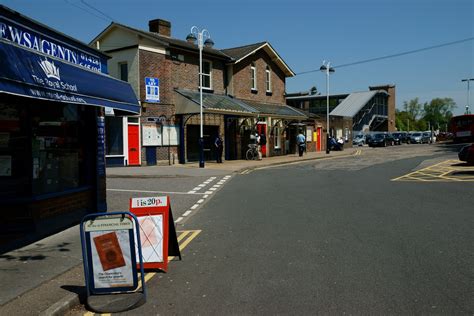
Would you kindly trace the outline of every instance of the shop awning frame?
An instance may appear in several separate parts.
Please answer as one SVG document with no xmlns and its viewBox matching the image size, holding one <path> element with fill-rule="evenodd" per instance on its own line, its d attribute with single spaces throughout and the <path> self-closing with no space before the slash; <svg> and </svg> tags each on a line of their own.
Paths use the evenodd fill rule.
<svg viewBox="0 0 474 316">
<path fill-rule="evenodd" d="M 0 39 L 0 92 L 25 97 L 65 103 L 108 107 L 134 115 L 140 113 L 140 105 L 131 87 L 128 83 L 103 74 L 64 62 L 56 58 L 27 49 Z"/>
</svg>

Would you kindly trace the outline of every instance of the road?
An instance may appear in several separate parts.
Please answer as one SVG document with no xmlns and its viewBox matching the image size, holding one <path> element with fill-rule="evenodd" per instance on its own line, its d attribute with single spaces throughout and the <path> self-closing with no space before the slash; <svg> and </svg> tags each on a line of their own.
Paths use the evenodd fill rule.
<svg viewBox="0 0 474 316">
<path fill-rule="evenodd" d="M 474 258 L 473 207 L 474 195 L 473 170 L 456 162 L 456 148 L 424 145 L 405 145 L 388 148 L 364 149 L 358 155 L 261 169 L 233 177 L 205 204 L 178 226 L 178 230 L 197 230 L 201 232 L 182 251 L 183 261 L 172 261 L 168 273 L 159 273 L 148 282 L 148 303 L 125 314 L 133 315 L 140 314 L 202 314 L 211 315 L 234 314 L 461 314 L 473 315 L 474 311 Z M 436 166 L 447 166 L 452 169 L 431 175 Z M 446 176 L 455 175 L 455 179 Z"/>
</svg>

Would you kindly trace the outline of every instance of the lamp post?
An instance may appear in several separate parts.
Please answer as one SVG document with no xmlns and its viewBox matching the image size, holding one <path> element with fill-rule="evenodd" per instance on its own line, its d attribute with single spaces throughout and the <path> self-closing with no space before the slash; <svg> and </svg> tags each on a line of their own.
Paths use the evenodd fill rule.
<svg viewBox="0 0 474 316">
<path fill-rule="evenodd" d="M 327 111 L 326 115 L 327 125 L 326 127 L 327 131 L 326 154 L 330 154 L 330 149 L 329 120 L 329 77 L 330 73 L 334 73 L 335 72 L 334 68 L 330 67 L 330 62 L 327 62 L 327 64 L 324 60 L 323 63 L 321 67 L 320 66 L 320 71 L 326 73 L 326 85 L 327 105 Z"/>
<path fill-rule="evenodd" d="M 186 40 L 189 42 L 195 42 L 197 38 L 199 53 L 199 79 L 200 101 L 200 127 L 199 150 L 199 168 L 205 168 L 204 153 L 204 149 L 203 126 L 203 116 L 202 77 L 202 52 L 204 46 L 209 47 L 213 47 L 214 43 L 210 37 L 210 33 L 205 29 L 200 29 L 196 26 L 193 26 L 190 33 L 187 35 Z"/>
<path fill-rule="evenodd" d="M 463 82 L 467 82 L 467 102 L 465 114 L 470 114 L 470 108 L 469 110 L 470 104 L 470 81 L 474 81 L 474 78 L 470 78 L 466 79 L 464 79 L 460 80 Z"/>
</svg>

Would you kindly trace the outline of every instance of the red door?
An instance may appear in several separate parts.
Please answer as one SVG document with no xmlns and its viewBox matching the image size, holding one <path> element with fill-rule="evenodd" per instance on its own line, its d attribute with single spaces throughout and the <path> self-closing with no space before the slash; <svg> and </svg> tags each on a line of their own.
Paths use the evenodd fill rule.
<svg viewBox="0 0 474 316">
<path fill-rule="evenodd" d="M 264 134 L 267 141 L 268 143 L 268 139 L 266 133 L 266 126 L 268 125 L 259 123 L 257 125 L 257 131 L 259 135 Z M 261 148 L 262 156 L 265 157 L 266 157 L 266 145 L 262 145 Z"/>
<path fill-rule="evenodd" d="M 318 127 L 317 130 L 317 140 L 316 138 L 317 144 L 317 151 L 321 151 L 322 132 L 322 128 L 320 127 Z"/>
<path fill-rule="evenodd" d="M 128 160 L 129 158 L 128 164 L 131 165 L 139 165 L 140 150 L 139 147 L 139 126 L 137 125 L 128 125 Z"/>
</svg>

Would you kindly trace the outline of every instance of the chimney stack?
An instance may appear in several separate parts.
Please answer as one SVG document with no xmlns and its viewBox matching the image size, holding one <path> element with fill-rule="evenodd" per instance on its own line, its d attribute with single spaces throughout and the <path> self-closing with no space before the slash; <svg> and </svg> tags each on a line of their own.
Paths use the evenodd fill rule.
<svg viewBox="0 0 474 316">
<path fill-rule="evenodd" d="M 154 20 L 150 20 L 149 23 L 149 31 L 152 32 L 157 33 L 164 36 L 171 37 L 171 23 L 168 21 L 161 19 L 156 19 Z"/>
</svg>

